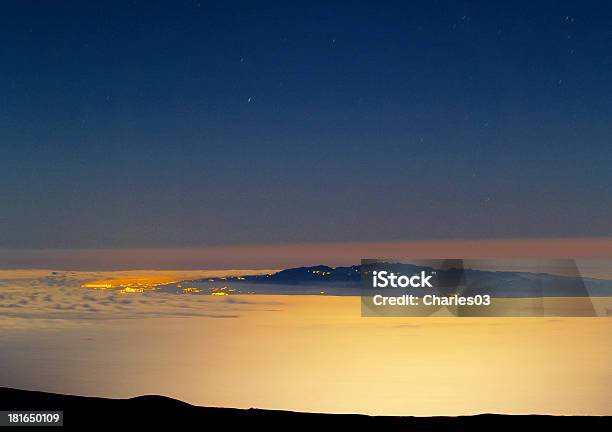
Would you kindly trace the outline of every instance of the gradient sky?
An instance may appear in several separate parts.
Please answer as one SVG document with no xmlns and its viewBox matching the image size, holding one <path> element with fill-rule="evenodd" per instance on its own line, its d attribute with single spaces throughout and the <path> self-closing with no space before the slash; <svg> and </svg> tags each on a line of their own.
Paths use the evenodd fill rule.
<svg viewBox="0 0 612 432">
<path fill-rule="evenodd" d="M 612 6 L 607 2 L 376 2 L 231 2 L 126 2 L 6 1 L 0 21 L 0 248 L 87 248 L 174 247 L 237 244 L 539 237 L 602 237 L 612 235 Z"/>
</svg>

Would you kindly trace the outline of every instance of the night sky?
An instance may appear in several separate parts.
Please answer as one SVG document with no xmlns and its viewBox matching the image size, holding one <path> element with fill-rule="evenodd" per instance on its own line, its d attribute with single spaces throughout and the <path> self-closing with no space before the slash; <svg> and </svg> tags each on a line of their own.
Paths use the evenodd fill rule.
<svg viewBox="0 0 612 432">
<path fill-rule="evenodd" d="M 239 244 L 546 237 L 599 237 L 612 235 L 612 4 L 606 2 L 363 2 L 107 2 L 19 1 L 2 1 L 0 29 L 0 248 L 87 248 L 174 247 Z"/>
</svg>

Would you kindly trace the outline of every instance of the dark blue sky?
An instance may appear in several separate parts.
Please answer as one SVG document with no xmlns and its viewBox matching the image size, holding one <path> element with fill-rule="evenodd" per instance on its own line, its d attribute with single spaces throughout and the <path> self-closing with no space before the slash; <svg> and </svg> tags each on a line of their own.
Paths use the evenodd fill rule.
<svg viewBox="0 0 612 432">
<path fill-rule="evenodd" d="M 0 248 L 197 246 L 213 244 L 479 238 L 608 236 L 612 235 L 612 8 L 609 2 L 364 2 L 184 2 L 82 2 L 8 1 L 0 16 Z"/>
</svg>

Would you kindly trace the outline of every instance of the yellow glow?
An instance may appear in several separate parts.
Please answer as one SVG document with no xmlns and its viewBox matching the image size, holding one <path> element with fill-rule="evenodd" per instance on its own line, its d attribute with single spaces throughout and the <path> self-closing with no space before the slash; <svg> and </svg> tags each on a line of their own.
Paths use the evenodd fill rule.
<svg viewBox="0 0 612 432">
<path fill-rule="evenodd" d="M 221 278 L 225 279 L 230 275 L 239 277 L 242 281 L 244 275 L 253 275 L 269 273 L 271 271 L 267 269 L 265 270 L 187 270 L 183 271 L 179 270 L 174 271 L 158 270 L 132 270 L 112 272 L 78 272 L 79 275 L 87 276 L 91 281 L 81 285 L 82 288 L 105 290 L 110 289 L 141 288 L 145 291 L 163 285 L 176 283 L 178 288 L 181 288 L 180 283 L 186 281 L 191 281 L 203 279 L 208 279 L 211 283 L 216 280 L 208 278 Z M 28 275 L 39 274 L 46 277 L 51 270 L 20 271 L 6 270 L 0 270 L 0 278 L 23 278 Z M 62 275 L 65 276 L 65 272 L 54 272 Z"/>
<path fill-rule="evenodd" d="M 98 289 L 107 289 L 120 288 L 124 289 L 131 288 L 136 288 L 141 291 L 127 291 L 130 292 L 140 292 L 147 290 L 155 289 L 159 286 L 178 282 L 174 277 L 168 276 L 158 276 L 156 277 L 130 277 L 96 281 L 88 283 L 82 285 L 83 288 Z"/>
<path fill-rule="evenodd" d="M 458 318 L 454 317 L 394 318 L 361 318 L 359 297 L 329 296 L 257 296 L 244 297 L 250 305 L 239 311 L 239 319 L 213 319 L 202 317 L 184 317 L 96 322 L 96 329 L 122 336 L 108 339 L 110 345 L 83 360 L 78 388 L 85 393 L 122 397 L 153 392 L 169 395 L 197 405 L 249 408 L 253 407 L 312 412 L 358 413 L 377 415 L 463 415 L 490 412 L 509 414 L 533 413 L 565 415 L 576 414 L 608 415 L 612 414 L 609 364 L 612 358 L 612 320 L 604 318 Z M 216 310 L 225 306 L 225 297 L 215 297 L 198 307 Z M 109 383 L 108 371 L 122 378 Z M 74 378 L 75 371 L 70 367 L 65 376 Z M 101 363 L 105 364 L 104 370 L 95 369 Z M 612 309 L 612 298 L 605 304 Z"/>
<path fill-rule="evenodd" d="M 199 293 L 203 291 L 204 290 L 193 287 L 185 287 L 187 288 L 183 288 L 183 292 L 190 293 Z"/>
<path fill-rule="evenodd" d="M 144 292 L 145 288 L 127 287 L 118 291 L 118 293 L 123 294 L 136 293 L 140 293 Z"/>
<path fill-rule="evenodd" d="M 222 286 L 224 287 L 210 287 L 211 295 L 220 296 L 230 295 L 228 294 L 237 290 L 233 289 L 232 289 L 227 286 Z"/>
<path fill-rule="evenodd" d="M 113 285 L 109 283 L 88 283 L 90 284 L 86 284 L 82 285 L 83 288 L 98 289 L 106 289 L 113 288 Z"/>
</svg>

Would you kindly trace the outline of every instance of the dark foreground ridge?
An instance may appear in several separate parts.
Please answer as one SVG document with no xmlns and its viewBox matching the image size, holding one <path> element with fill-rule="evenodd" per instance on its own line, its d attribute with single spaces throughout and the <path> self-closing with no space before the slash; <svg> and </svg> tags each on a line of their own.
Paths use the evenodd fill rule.
<svg viewBox="0 0 612 432">
<path fill-rule="evenodd" d="M 92 427 L 109 426 L 115 427 L 126 426 L 160 426 L 175 430 L 196 428 L 203 429 L 216 425 L 227 427 L 266 427 L 279 428 L 300 426 L 313 427 L 340 427 L 345 428 L 354 426 L 401 427 L 416 431 L 431 430 L 468 430 L 459 428 L 497 426 L 513 427 L 524 426 L 547 428 L 566 426 L 592 426 L 600 428 L 609 426 L 611 417 L 541 416 L 535 415 L 515 416 L 488 414 L 457 417 L 391 417 L 342 414 L 319 414 L 253 409 L 210 408 L 191 405 L 181 401 L 161 396 L 142 396 L 129 399 L 111 399 L 65 395 L 5 388 L 0 388 L 0 411 L 35 410 L 45 411 L 58 410 L 64 411 L 64 429 L 87 430 Z"/>
</svg>

